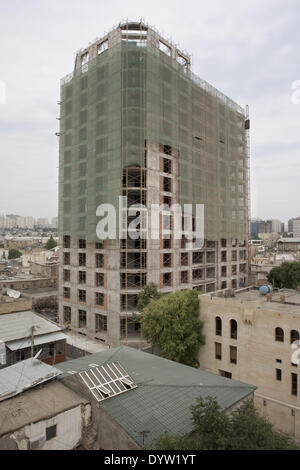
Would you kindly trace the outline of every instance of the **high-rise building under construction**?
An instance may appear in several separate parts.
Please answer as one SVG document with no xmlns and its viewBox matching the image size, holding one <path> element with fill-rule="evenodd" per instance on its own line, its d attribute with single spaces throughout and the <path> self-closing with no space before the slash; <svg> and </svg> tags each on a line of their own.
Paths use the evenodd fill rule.
<svg viewBox="0 0 300 470">
<path fill-rule="evenodd" d="M 59 230 L 61 238 L 59 309 L 60 322 L 69 325 L 74 330 L 112 345 L 138 343 L 140 325 L 131 319 L 136 310 L 138 293 L 148 284 L 154 282 L 163 293 L 186 288 L 207 292 L 225 288 L 237 288 L 248 284 L 249 182 L 249 119 L 246 111 L 206 82 L 192 73 L 190 56 L 142 22 L 127 22 L 118 26 L 102 38 L 77 53 L 74 71 L 62 80 L 61 89 L 59 184 Z M 101 204 L 110 204 L 117 209 L 117 233 L 133 220 L 126 207 L 120 207 L 123 216 L 119 227 L 119 196 L 126 196 L 128 205 L 142 204 L 150 211 L 152 205 L 195 204 L 204 204 L 204 246 L 191 249 L 185 236 L 175 238 L 173 214 L 168 220 L 171 237 L 163 236 L 164 212 L 159 218 L 158 237 L 131 237 L 100 240 L 95 230 L 100 219 L 97 209 Z"/>
</svg>

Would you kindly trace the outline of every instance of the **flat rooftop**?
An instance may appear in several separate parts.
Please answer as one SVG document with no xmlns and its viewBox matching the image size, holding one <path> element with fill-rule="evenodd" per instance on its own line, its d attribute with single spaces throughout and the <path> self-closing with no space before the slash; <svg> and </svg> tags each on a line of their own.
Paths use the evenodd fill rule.
<svg viewBox="0 0 300 470">
<path fill-rule="evenodd" d="M 211 294 L 205 294 L 206 296 L 210 295 L 212 297 L 219 297 L 229 301 L 235 299 L 242 302 L 259 302 L 264 309 L 275 310 L 280 312 L 284 312 L 292 314 L 296 314 L 300 315 L 300 291 L 289 289 L 277 289 L 273 290 L 271 302 L 267 299 L 267 295 L 261 295 L 258 288 L 252 287 L 247 288 L 234 291 L 234 295 L 230 295 L 230 290 L 218 291 Z M 280 301 L 282 296 L 286 297 L 285 298 L 285 302 Z"/>
<path fill-rule="evenodd" d="M 54 381 L 40 388 L 27 391 L 16 397 L 4 401 L 0 403 L 0 416 L 4 417 L 0 432 L 0 436 L 17 431 L 27 425 L 45 420 L 83 404 L 87 404 L 88 400 L 78 395 L 66 387 L 61 382 Z"/>
</svg>

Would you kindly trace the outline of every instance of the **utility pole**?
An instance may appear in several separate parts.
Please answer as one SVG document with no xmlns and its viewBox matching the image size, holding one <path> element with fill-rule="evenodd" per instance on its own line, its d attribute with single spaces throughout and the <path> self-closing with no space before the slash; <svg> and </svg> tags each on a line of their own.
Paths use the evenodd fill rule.
<svg viewBox="0 0 300 470">
<path fill-rule="evenodd" d="M 34 355 L 34 332 L 36 328 L 37 327 L 33 326 L 31 328 L 31 356 L 33 359 Z"/>
</svg>

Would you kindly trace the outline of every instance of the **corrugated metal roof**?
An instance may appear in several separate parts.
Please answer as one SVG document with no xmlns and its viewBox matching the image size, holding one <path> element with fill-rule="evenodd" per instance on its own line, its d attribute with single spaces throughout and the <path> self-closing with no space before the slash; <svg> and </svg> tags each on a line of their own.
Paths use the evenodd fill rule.
<svg viewBox="0 0 300 470">
<path fill-rule="evenodd" d="M 49 333 L 61 331 L 61 328 L 41 317 L 30 311 L 23 312 L 13 313 L 8 314 L 0 315 L 0 340 L 7 342 L 29 337 L 31 334 L 31 326 L 36 326 L 37 327 L 34 333 L 35 337 Z"/>
<path fill-rule="evenodd" d="M 171 434 L 192 432 L 192 426 L 190 406 L 195 404 L 196 398 L 200 396 L 204 397 L 211 396 L 215 397 L 224 411 L 253 392 L 256 387 L 232 380 L 198 369 L 193 368 L 127 347 L 122 346 L 118 348 L 105 351 L 60 364 L 56 366 L 65 373 L 62 378 L 68 376 L 68 371 L 74 371 L 81 372 L 89 369 L 92 363 L 100 365 L 118 360 L 130 375 L 138 387 L 128 393 L 111 398 L 101 403 L 102 407 L 116 420 L 137 443 L 142 445 L 142 438 L 137 433 L 146 430 L 152 431 L 146 439 L 146 445 L 167 431 Z"/>
<path fill-rule="evenodd" d="M 19 394 L 23 391 L 41 384 L 56 377 L 61 374 L 61 371 L 56 368 L 39 361 L 38 359 L 31 358 L 0 370 L 0 401 L 4 400 L 11 397 Z"/>
<path fill-rule="evenodd" d="M 34 336 L 34 344 L 35 346 L 54 342 L 68 338 L 67 337 L 64 333 L 60 332 L 55 332 L 53 333 L 46 334 L 44 335 Z M 31 338 L 29 338 L 24 340 L 25 339 L 9 342 L 7 342 L 6 345 L 11 351 L 14 351 L 20 349 L 27 348 L 31 346 Z"/>
</svg>

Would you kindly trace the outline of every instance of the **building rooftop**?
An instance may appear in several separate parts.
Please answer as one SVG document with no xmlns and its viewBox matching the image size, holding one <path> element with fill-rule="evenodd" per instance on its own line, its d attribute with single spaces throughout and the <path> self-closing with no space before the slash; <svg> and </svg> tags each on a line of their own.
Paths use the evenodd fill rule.
<svg viewBox="0 0 300 470">
<path fill-rule="evenodd" d="M 0 340 L 6 343 L 9 348 L 11 343 L 18 340 L 27 339 L 30 345 L 31 329 L 35 325 L 34 338 L 35 344 L 38 344 L 37 339 L 39 337 L 44 337 L 49 334 L 56 333 L 60 333 L 59 334 L 63 340 L 67 336 L 63 334 L 61 328 L 53 323 L 36 314 L 31 311 L 26 311 L 24 312 L 12 313 L 0 315 Z M 22 346 L 26 348 L 26 345 Z"/>
<path fill-rule="evenodd" d="M 62 373 L 61 371 L 34 358 L 32 358 L 19 362 L 4 369 L 0 370 L 0 402 L 38 385 L 56 377 Z M 0 415 L 1 417 L 1 410 Z"/>
<path fill-rule="evenodd" d="M 100 366 L 108 363 L 119 362 L 138 387 L 125 393 L 108 399 L 100 404 L 138 444 L 142 446 L 142 439 L 138 433 L 148 429 L 150 433 L 146 440 L 146 445 L 166 432 L 171 434 L 180 433 L 186 433 L 192 431 L 192 425 L 190 408 L 199 396 L 206 397 L 210 395 L 216 397 L 222 409 L 226 410 L 253 392 L 255 387 L 187 366 L 131 348 L 123 346 L 56 365 L 64 373 L 61 377 L 67 381 L 67 377 L 75 377 L 71 374 L 87 371 L 96 364 Z M 79 375 L 78 380 L 83 381 Z"/>
<path fill-rule="evenodd" d="M 266 310 L 274 310 L 291 314 L 300 314 L 300 291 L 289 289 L 275 289 L 272 293 L 272 299 L 269 301 L 266 295 L 261 295 L 258 288 L 252 286 L 247 288 L 241 289 L 234 291 L 229 289 L 208 294 L 204 294 L 205 297 L 218 298 L 229 301 L 236 300 L 242 303 L 245 302 L 255 302 L 262 308 Z M 283 296 L 285 301 L 280 301 Z"/>
<path fill-rule="evenodd" d="M 300 238 L 294 237 L 296 238 L 289 237 L 285 237 L 287 238 L 280 238 L 278 241 L 278 243 L 300 243 Z"/>
<path fill-rule="evenodd" d="M 51 418 L 57 414 L 62 413 L 82 404 L 87 404 L 89 401 L 81 397 L 66 387 L 60 382 L 54 381 L 41 388 L 28 391 L 18 396 L 0 403 L 0 436 L 13 432 L 27 425 Z"/>
</svg>

